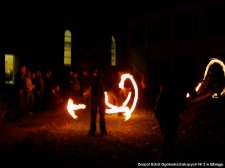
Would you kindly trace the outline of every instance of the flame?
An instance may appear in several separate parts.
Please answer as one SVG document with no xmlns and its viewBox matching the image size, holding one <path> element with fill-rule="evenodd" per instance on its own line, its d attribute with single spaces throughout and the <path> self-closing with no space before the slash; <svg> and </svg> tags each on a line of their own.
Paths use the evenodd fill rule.
<svg viewBox="0 0 225 168">
<path fill-rule="evenodd" d="M 78 105 L 73 103 L 73 101 L 70 97 L 68 100 L 67 107 L 67 109 L 70 115 L 75 119 L 77 119 L 78 118 L 75 113 L 75 110 L 84 109 L 86 108 L 86 105 L 82 104 L 78 104 Z"/>
<path fill-rule="evenodd" d="M 202 82 L 200 82 L 195 89 L 196 92 L 198 92 L 202 84 Z"/>
<path fill-rule="evenodd" d="M 215 63 L 219 64 L 221 66 L 224 73 L 224 78 L 225 76 L 225 64 L 220 60 L 216 58 L 210 58 L 210 60 L 206 67 L 204 74 L 203 81 L 204 81 L 208 73 L 210 67 Z M 200 82 L 195 89 L 196 91 L 197 92 L 198 92 L 202 84 L 202 82 Z M 212 96 L 212 98 L 218 98 L 217 92 L 216 94 L 215 92 Z M 220 94 L 221 96 L 224 95 L 225 91 L 225 86 L 223 90 Z M 188 92 L 186 97 L 188 97 L 188 93 L 189 94 Z"/>
<path fill-rule="evenodd" d="M 206 77 L 209 69 L 211 65 L 213 65 L 215 63 L 219 64 L 221 66 L 224 73 L 224 78 L 225 76 L 225 67 L 224 63 L 220 60 L 216 58 L 211 58 L 210 61 L 207 66 L 205 71 L 203 80 L 205 80 Z M 217 98 L 217 94 L 215 92 L 213 96 L 212 94 L 212 98 Z M 225 86 L 223 90 L 220 94 L 222 96 L 224 94 L 225 88 Z"/>
<path fill-rule="evenodd" d="M 224 63 L 220 60 L 216 58 L 210 58 L 210 61 L 207 66 L 205 71 L 203 80 L 205 80 L 206 77 L 209 69 L 211 66 L 212 65 L 215 63 L 217 63 L 222 67 L 224 74 L 225 77 L 225 67 Z"/>
<path fill-rule="evenodd" d="M 202 82 L 201 82 L 195 87 L 195 91 L 198 92 L 202 84 Z M 189 98 L 190 96 L 189 92 L 188 94 L 187 92 L 186 98 Z"/>
<path fill-rule="evenodd" d="M 126 79 L 130 79 L 133 85 L 134 89 L 134 98 L 132 106 L 129 108 L 127 105 L 130 100 L 131 96 L 131 94 L 133 93 L 129 92 L 127 97 L 125 101 L 123 102 L 122 106 L 117 106 L 110 104 L 108 100 L 108 96 L 107 92 L 104 92 L 105 96 L 105 100 L 106 106 L 110 107 L 107 110 L 106 108 L 106 113 L 112 114 L 113 113 L 124 112 L 125 118 L 125 120 L 128 120 L 131 116 L 131 115 L 135 108 L 137 103 L 138 97 L 138 88 L 136 83 L 132 75 L 128 74 L 124 74 L 121 76 L 121 80 L 119 84 L 119 88 L 122 89 L 124 88 L 124 83 Z"/>
<path fill-rule="evenodd" d="M 218 94 L 217 93 L 213 93 L 212 96 L 212 98 L 216 99 L 214 98 L 219 98 Z"/>
<path fill-rule="evenodd" d="M 190 96 L 190 94 L 188 92 L 186 95 L 186 98 L 189 98 Z"/>
</svg>

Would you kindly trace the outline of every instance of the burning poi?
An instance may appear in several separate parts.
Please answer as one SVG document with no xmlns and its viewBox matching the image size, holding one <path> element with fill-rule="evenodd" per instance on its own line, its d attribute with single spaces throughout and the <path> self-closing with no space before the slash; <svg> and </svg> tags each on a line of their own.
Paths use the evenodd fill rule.
<svg viewBox="0 0 225 168">
<path fill-rule="evenodd" d="M 208 73 L 209 69 L 212 65 L 216 63 L 220 65 L 221 66 L 224 73 L 224 78 L 225 76 L 225 67 L 224 63 L 220 60 L 216 58 L 210 58 L 210 60 L 207 66 L 206 67 L 204 74 L 203 80 L 201 81 L 204 81 Z M 202 84 L 202 82 L 200 82 L 195 89 L 196 91 L 197 92 L 198 92 Z M 223 96 L 225 92 L 225 86 L 220 94 L 220 96 Z M 217 93 L 214 93 L 212 96 L 212 98 L 216 98 L 218 97 Z M 187 97 L 189 97 L 189 93 L 187 93 Z"/>
<path fill-rule="evenodd" d="M 75 111 L 81 109 L 85 109 L 86 107 L 86 105 L 84 104 L 74 104 L 72 99 L 70 99 L 72 98 L 68 99 L 67 108 L 68 111 L 71 116 L 75 119 L 77 119 L 78 118 L 76 114 L 75 115 Z"/>
<path fill-rule="evenodd" d="M 122 89 L 124 89 L 124 83 L 126 79 L 132 80 L 130 81 L 132 82 L 134 89 L 134 98 L 133 103 L 130 108 L 127 105 L 129 102 L 130 101 L 132 92 L 130 90 L 126 99 L 120 107 L 116 106 L 110 103 L 109 104 L 108 96 L 107 92 L 104 92 L 105 96 L 105 102 L 107 107 L 110 107 L 106 109 L 106 113 L 111 114 L 113 113 L 124 112 L 125 118 L 125 120 L 128 120 L 131 116 L 131 115 L 135 108 L 137 103 L 138 97 L 138 88 L 136 83 L 133 77 L 133 76 L 128 73 L 126 74 L 121 75 L 121 80 L 119 84 L 119 88 Z"/>
</svg>

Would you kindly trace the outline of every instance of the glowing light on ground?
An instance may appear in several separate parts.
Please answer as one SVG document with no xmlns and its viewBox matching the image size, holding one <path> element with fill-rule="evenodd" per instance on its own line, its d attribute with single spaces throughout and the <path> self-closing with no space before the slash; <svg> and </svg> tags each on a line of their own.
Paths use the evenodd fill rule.
<svg viewBox="0 0 225 168">
<path fill-rule="evenodd" d="M 78 118 L 76 114 L 75 115 L 75 111 L 81 109 L 85 109 L 86 107 L 86 105 L 82 104 L 74 104 L 72 99 L 70 99 L 72 98 L 68 99 L 67 108 L 68 113 L 75 119 L 77 119 Z"/>
<path fill-rule="evenodd" d="M 110 107 L 106 109 L 106 113 L 111 114 L 113 113 L 124 112 L 125 118 L 125 120 L 128 120 L 131 116 L 131 115 L 135 108 L 137 103 L 138 97 L 138 88 L 136 83 L 132 75 L 128 74 L 125 74 L 121 75 L 121 80 L 119 84 L 119 88 L 122 89 L 124 89 L 124 84 L 125 80 L 130 79 L 132 83 L 134 88 L 134 99 L 132 104 L 130 108 L 127 105 L 129 102 L 131 98 L 132 93 L 130 91 L 126 99 L 120 107 L 116 106 L 110 103 L 109 104 L 108 96 L 107 92 L 104 92 L 105 96 L 105 102 L 107 107 Z"/>
</svg>

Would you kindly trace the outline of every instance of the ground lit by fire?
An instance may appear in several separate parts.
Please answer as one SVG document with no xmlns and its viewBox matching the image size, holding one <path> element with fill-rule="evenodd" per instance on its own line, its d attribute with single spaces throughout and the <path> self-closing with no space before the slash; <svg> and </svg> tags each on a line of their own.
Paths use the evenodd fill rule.
<svg viewBox="0 0 225 168">
<path fill-rule="evenodd" d="M 0 142 L 0 150 L 3 155 L 3 161 L 10 166 L 11 165 L 17 163 L 17 165 L 26 165 L 27 167 L 56 166 L 68 166 L 81 167 L 94 165 L 98 166 L 115 167 L 127 167 L 136 166 L 140 162 L 157 162 L 160 151 L 161 138 L 158 124 L 151 109 L 144 109 L 139 107 L 133 112 L 132 116 L 128 121 L 124 121 L 124 116 L 106 114 L 107 129 L 109 134 L 106 136 L 101 136 L 98 128 L 96 136 L 92 137 L 87 135 L 89 127 L 89 112 L 86 108 L 81 112 L 77 113 L 79 120 L 75 120 L 69 115 L 64 106 L 64 110 L 59 108 L 57 111 L 50 111 L 44 112 L 30 116 L 26 116 L 20 121 L 12 123 L 8 122 L 2 124 L 0 128 L 1 137 Z M 186 161 L 194 162 L 206 160 L 213 162 L 217 162 L 221 161 L 223 155 L 220 155 L 224 148 L 224 134 L 225 128 L 224 121 L 225 117 L 223 105 L 208 101 L 198 105 L 191 105 L 182 116 L 182 118 L 177 145 L 177 158 L 179 162 Z"/>
</svg>

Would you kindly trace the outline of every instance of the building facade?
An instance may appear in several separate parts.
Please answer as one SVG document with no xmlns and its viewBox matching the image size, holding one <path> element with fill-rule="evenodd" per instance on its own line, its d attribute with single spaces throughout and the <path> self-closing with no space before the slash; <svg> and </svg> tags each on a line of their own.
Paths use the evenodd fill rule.
<svg viewBox="0 0 225 168">
<path fill-rule="evenodd" d="M 130 63 L 133 67 L 134 71 L 138 73 L 143 73 L 148 77 L 148 82 L 152 84 L 159 82 L 167 70 L 168 62 L 171 67 L 175 64 L 171 60 L 175 58 L 179 60 L 181 65 L 182 64 L 191 70 L 194 65 L 197 66 L 196 76 L 196 80 L 201 80 L 203 76 L 204 70 L 210 57 L 215 57 L 225 61 L 225 22 L 224 24 L 225 13 L 224 9 L 225 5 L 224 1 L 218 0 L 207 0 L 205 1 L 197 1 L 167 9 L 149 13 L 138 19 L 131 22 L 128 27 L 128 36 L 127 53 Z"/>
</svg>

